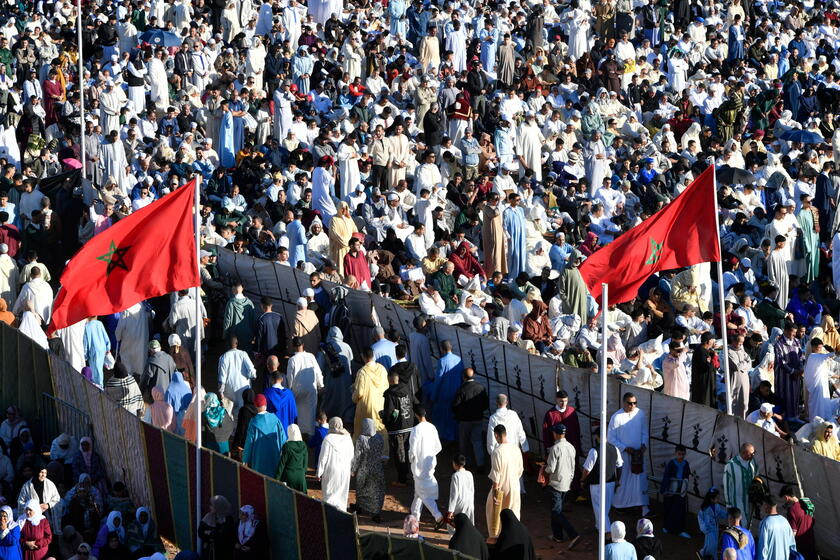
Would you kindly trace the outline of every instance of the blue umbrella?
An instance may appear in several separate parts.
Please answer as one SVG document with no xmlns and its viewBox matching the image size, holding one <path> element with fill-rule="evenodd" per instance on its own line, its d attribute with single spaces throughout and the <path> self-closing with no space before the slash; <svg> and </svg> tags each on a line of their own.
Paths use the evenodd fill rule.
<svg viewBox="0 0 840 560">
<path fill-rule="evenodd" d="M 825 142 L 824 138 L 820 134 L 806 130 L 796 129 L 793 130 L 789 130 L 782 134 L 781 139 L 794 142 L 801 142 L 805 144 L 817 144 Z"/>
<path fill-rule="evenodd" d="M 148 29 L 139 36 L 141 41 L 155 46 L 172 47 L 180 47 L 183 41 L 177 34 L 160 29 Z"/>
</svg>

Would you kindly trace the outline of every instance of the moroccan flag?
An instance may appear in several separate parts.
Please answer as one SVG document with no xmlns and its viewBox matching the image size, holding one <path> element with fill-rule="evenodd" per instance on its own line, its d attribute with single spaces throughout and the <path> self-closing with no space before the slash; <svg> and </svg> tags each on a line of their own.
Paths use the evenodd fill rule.
<svg viewBox="0 0 840 560">
<path fill-rule="evenodd" d="M 84 318 L 122 311 L 146 299 L 200 284 L 194 241 L 193 213 L 195 184 L 193 180 L 174 192 L 129 215 L 94 237 L 70 260 L 60 279 L 61 287 L 55 301 L 49 333 L 76 323 Z"/>
<path fill-rule="evenodd" d="M 621 235 L 613 242 L 595 252 L 582 263 L 580 272 L 591 295 L 600 301 L 602 283 L 609 284 L 609 304 L 617 304 L 632 300 L 637 294 L 639 288 L 650 276 L 658 271 L 688 266 L 705 262 L 718 262 L 721 257 L 716 218 L 714 167 L 709 165 L 679 196 L 648 219 Z"/>
</svg>

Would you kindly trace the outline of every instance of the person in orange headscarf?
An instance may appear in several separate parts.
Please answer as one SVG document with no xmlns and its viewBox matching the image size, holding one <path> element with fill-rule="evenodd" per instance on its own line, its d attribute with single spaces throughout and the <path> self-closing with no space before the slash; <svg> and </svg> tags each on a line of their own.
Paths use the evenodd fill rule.
<svg viewBox="0 0 840 560">
<path fill-rule="evenodd" d="M 547 313 L 547 308 L 546 304 L 538 300 L 532 302 L 532 309 L 523 321 L 522 326 L 523 330 L 522 337 L 524 339 L 533 341 L 539 351 L 543 352 L 546 347 L 552 343 L 552 334 L 550 322 Z"/>
<path fill-rule="evenodd" d="M 0 298 L 0 322 L 5 323 L 11 327 L 15 320 L 14 314 L 8 311 L 8 304 L 4 299 Z"/>
</svg>

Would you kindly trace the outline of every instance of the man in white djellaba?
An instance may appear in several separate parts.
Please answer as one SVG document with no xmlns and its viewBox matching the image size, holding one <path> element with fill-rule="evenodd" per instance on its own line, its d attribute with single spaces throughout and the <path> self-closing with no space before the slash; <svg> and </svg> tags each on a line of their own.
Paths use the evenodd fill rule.
<svg viewBox="0 0 840 560">
<path fill-rule="evenodd" d="M 436 522 L 436 528 L 442 526 L 445 518 L 438 508 L 436 501 L 438 497 L 439 487 L 434 475 L 437 461 L 436 456 L 442 449 L 437 430 L 434 425 L 426 420 L 426 410 L 419 405 L 415 409 L 415 415 L 418 423 L 412 428 L 409 440 L 409 459 L 414 480 L 414 498 L 411 505 L 410 512 L 419 520 L 422 506 L 426 507 L 433 516 Z"/>
<path fill-rule="evenodd" d="M 608 441 L 615 446 L 621 452 L 624 465 L 621 473 L 620 484 L 616 489 L 613 504 L 617 508 L 624 508 L 642 506 L 642 515 L 646 516 L 649 512 L 649 499 L 647 493 L 647 477 L 644 456 L 649 439 L 649 428 L 646 413 L 638 407 L 638 402 L 635 394 L 628 392 L 623 395 L 623 408 L 612 415 L 608 428 Z"/>
</svg>

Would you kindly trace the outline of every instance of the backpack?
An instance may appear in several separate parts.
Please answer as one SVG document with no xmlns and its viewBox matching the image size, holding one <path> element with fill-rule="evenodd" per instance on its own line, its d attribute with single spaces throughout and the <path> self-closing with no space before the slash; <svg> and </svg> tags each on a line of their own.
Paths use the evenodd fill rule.
<svg viewBox="0 0 840 560">
<path fill-rule="evenodd" d="M 351 333 L 352 325 L 349 308 L 346 302 L 346 297 L 348 292 L 347 288 L 337 286 L 331 290 L 331 297 L 333 302 L 333 306 L 330 312 L 330 318 L 328 328 L 337 327 L 343 333 Z"/>
</svg>

